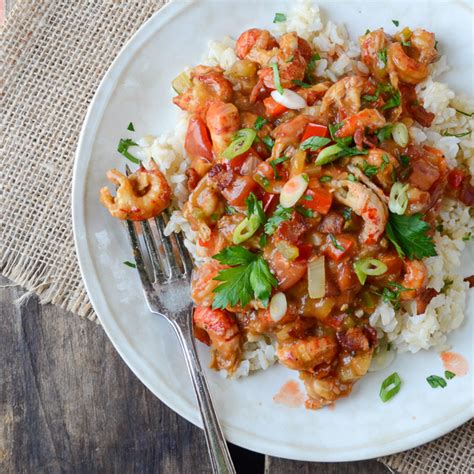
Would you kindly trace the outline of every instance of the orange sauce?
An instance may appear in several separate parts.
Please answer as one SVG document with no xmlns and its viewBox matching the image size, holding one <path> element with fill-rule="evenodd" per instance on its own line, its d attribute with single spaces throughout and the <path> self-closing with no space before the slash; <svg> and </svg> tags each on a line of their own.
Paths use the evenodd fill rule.
<svg viewBox="0 0 474 474">
<path fill-rule="evenodd" d="M 284 384 L 273 398 L 273 401 L 276 403 L 281 404 L 289 408 L 298 408 L 304 404 L 305 396 L 301 390 L 298 382 L 291 380 Z"/>
<path fill-rule="evenodd" d="M 461 355 L 455 352 L 446 351 L 439 353 L 445 369 L 452 372 L 458 376 L 464 376 L 468 373 L 469 369 L 469 364 L 467 360 Z"/>
</svg>

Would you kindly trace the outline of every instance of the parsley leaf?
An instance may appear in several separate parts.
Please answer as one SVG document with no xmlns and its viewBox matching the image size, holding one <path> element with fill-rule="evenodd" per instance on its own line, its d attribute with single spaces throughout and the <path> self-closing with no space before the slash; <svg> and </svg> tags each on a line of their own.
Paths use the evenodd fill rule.
<svg viewBox="0 0 474 474">
<path fill-rule="evenodd" d="M 278 23 L 286 21 L 287 18 L 285 14 L 281 13 L 275 13 L 275 17 L 274 18 L 273 23 Z"/>
<path fill-rule="evenodd" d="M 369 165 L 366 160 L 363 160 L 363 171 L 366 176 L 370 178 L 371 178 L 376 175 L 377 175 L 378 171 L 378 167 L 373 165 Z"/>
<path fill-rule="evenodd" d="M 130 139 L 120 139 L 117 149 L 117 151 L 132 162 L 136 164 L 140 164 L 141 162 L 138 158 L 134 157 L 130 152 L 129 154 L 128 148 L 134 146 L 138 146 L 138 144 L 132 140 Z"/>
<path fill-rule="evenodd" d="M 399 106 L 401 102 L 401 98 L 400 91 L 398 90 L 394 92 L 394 93 L 385 104 L 382 108 L 382 110 L 386 110 Z"/>
<path fill-rule="evenodd" d="M 271 272 L 267 263 L 262 256 L 249 251 L 243 247 L 235 246 L 225 248 L 212 258 L 220 262 L 231 267 L 220 271 L 214 279 L 221 282 L 213 291 L 215 294 L 213 304 L 213 309 L 219 308 L 224 309 L 228 306 L 235 307 L 238 303 L 243 307 L 247 305 L 252 299 L 259 299 L 265 307 L 267 306 L 271 295 L 272 287 L 277 287 L 277 281 Z"/>
<path fill-rule="evenodd" d="M 254 125 L 254 129 L 258 131 L 268 122 L 267 120 L 260 116 L 258 116 L 255 121 Z"/>
<path fill-rule="evenodd" d="M 275 232 L 277 228 L 281 223 L 290 219 L 292 214 L 292 208 L 285 208 L 280 205 L 278 205 L 272 216 L 268 219 L 264 227 L 265 234 L 271 235 Z"/>
<path fill-rule="evenodd" d="M 316 151 L 320 148 L 326 145 L 331 141 L 329 138 L 317 136 L 313 136 L 308 138 L 301 143 L 300 147 L 302 150 L 306 150 L 310 149 L 310 151 Z"/>
<path fill-rule="evenodd" d="M 439 388 L 437 387 L 445 388 L 447 385 L 447 383 L 442 377 L 434 375 L 430 375 L 430 376 L 426 378 L 427 381 L 432 388 Z"/>
<path fill-rule="evenodd" d="M 426 233 L 430 228 L 429 224 L 422 220 L 420 214 L 415 214 L 410 216 L 406 215 L 398 215 L 390 212 L 389 219 L 386 228 L 386 233 L 388 238 L 393 244 L 399 256 L 402 257 L 406 255 L 410 260 L 433 256 L 437 255 L 433 239 Z"/>
<path fill-rule="evenodd" d="M 376 135 L 380 143 L 381 142 L 382 142 L 390 138 L 391 138 L 392 128 L 393 130 L 393 125 L 389 124 L 379 129 Z"/>
</svg>

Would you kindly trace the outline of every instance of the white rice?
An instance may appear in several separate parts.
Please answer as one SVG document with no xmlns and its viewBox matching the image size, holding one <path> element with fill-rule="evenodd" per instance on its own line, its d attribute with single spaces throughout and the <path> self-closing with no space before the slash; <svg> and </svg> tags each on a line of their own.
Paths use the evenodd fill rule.
<svg viewBox="0 0 474 474">
<path fill-rule="evenodd" d="M 397 311 L 387 303 L 380 303 L 370 318 L 370 323 L 378 330 L 379 336 L 387 339 L 396 350 L 415 352 L 433 347 L 444 351 L 448 334 L 459 327 L 463 321 L 468 285 L 458 274 L 461 253 L 465 245 L 462 238 L 470 233 L 474 234 L 474 220 L 469 213 L 469 208 L 461 203 L 446 198 L 438 219 L 443 226 L 442 233 L 436 232 L 434 239 L 438 255 L 426 260 L 429 277 L 428 287 L 440 292 L 428 305 L 425 313 L 417 315 L 412 303 L 407 304 Z M 474 119 L 458 113 L 456 108 L 469 113 L 474 111 L 474 101 L 454 94 L 447 84 L 435 80 L 449 69 L 444 56 L 431 66 L 431 76 L 417 86 L 417 93 L 427 110 L 434 113 L 436 117 L 430 129 L 416 125 L 410 128 L 411 137 L 416 143 L 435 146 L 444 152 L 449 168 L 464 164 L 474 176 L 474 134 L 461 138 L 443 136 L 442 132 L 447 129 L 452 133 L 459 133 L 474 128 Z M 368 72 L 366 67 L 359 59 L 359 46 L 349 39 L 345 27 L 329 21 L 324 22 L 318 6 L 313 6 L 309 0 L 301 0 L 287 15 L 287 20 L 276 25 L 277 34 L 293 31 L 313 44 L 321 57 L 316 66 L 316 75 L 333 81 L 357 68 L 364 73 Z M 188 195 L 184 173 L 188 165 L 183 146 L 187 120 L 183 116 L 174 133 L 157 137 L 144 137 L 140 142 L 143 159 L 154 158 L 172 186 L 175 198 L 174 204 L 177 209 L 181 208 Z M 245 343 L 243 360 L 234 376 L 244 376 L 255 370 L 266 369 L 277 360 L 274 343 L 263 336 Z M 235 40 L 227 36 L 221 41 L 210 41 L 208 54 L 201 63 L 213 66 L 219 65 L 226 70 L 236 61 Z M 167 233 L 183 231 L 186 238 L 186 245 L 196 260 L 200 260 L 196 236 L 179 210 L 175 210 L 166 229 Z"/>
</svg>

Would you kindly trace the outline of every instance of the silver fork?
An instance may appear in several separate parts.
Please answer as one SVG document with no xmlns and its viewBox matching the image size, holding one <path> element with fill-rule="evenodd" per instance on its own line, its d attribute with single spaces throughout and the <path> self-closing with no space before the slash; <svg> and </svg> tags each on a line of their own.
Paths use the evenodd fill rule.
<svg viewBox="0 0 474 474">
<path fill-rule="evenodd" d="M 139 275 L 150 311 L 164 317 L 174 329 L 184 353 L 186 362 L 193 384 L 202 417 L 207 445 L 213 473 L 236 473 L 221 427 L 214 408 L 208 385 L 197 355 L 193 334 L 193 326 L 192 322 L 193 306 L 190 294 L 191 275 L 193 267 L 191 259 L 185 246 L 181 234 L 172 234 L 169 238 L 164 235 L 165 223 L 163 217 L 153 219 L 160 242 L 154 237 L 150 222 L 146 221 L 137 222 L 127 221 L 128 230 Z M 144 250 L 147 254 L 150 261 L 152 271 L 148 272 L 136 229 L 141 229 L 144 241 Z"/>
</svg>

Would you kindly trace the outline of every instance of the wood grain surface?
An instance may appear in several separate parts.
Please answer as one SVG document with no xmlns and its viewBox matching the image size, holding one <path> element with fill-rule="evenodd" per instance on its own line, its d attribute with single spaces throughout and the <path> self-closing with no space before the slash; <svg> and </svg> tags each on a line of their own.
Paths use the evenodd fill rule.
<svg viewBox="0 0 474 474">
<path fill-rule="evenodd" d="M 203 432 L 170 410 L 148 391 L 122 361 L 100 326 L 59 309 L 51 305 L 40 305 L 36 296 L 28 295 L 18 302 L 25 292 L 0 276 L 0 362 L 2 369 L 1 395 L 0 473 L 209 473 L 210 469 Z M 263 456 L 231 445 L 232 456 L 239 472 L 283 474 L 290 473 L 380 473 L 389 471 L 377 461 L 354 463 L 304 463 Z"/>
</svg>

